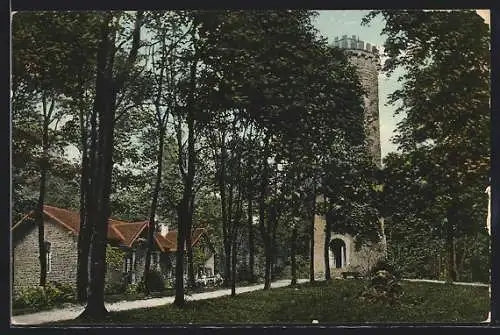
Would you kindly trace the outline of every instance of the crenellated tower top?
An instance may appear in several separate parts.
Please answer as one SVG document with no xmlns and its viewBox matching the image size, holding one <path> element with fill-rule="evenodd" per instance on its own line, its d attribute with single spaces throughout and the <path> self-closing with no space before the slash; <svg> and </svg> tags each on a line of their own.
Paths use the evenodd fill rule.
<svg viewBox="0 0 500 335">
<path fill-rule="evenodd" d="M 348 35 L 344 35 L 340 38 L 336 36 L 333 45 L 342 49 L 361 50 L 370 53 L 374 54 L 375 56 L 379 56 L 379 52 L 376 46 L 369 43 L 365 43 L 365 42 L 361 40 L 355 34 L 350 37 Z"/>
</svg>

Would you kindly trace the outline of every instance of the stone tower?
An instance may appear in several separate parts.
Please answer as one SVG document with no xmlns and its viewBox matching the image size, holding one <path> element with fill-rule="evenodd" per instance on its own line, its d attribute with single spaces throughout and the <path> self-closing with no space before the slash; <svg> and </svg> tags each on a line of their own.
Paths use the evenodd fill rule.
<svg viewBox="0 0 500 335">
<path fill-rule="evenodd" d="M 345 52 L 351 64 L 357 69 L 357 73 L 360 79 L 361 84 L 366 93 L 364 97 L 365 117 L 365 124 L 366 142 L 367 148 L 371 155 L 375 164 L 380 168 L 381 164 L 380 130 L 379 121 L 378 88 L 378 76 L 380 69 L 380 59 L 378 50 L 375 46 L 360 40 L 354 35 L 350 37 L 345 35 L 340 38 L 336 37 L 333 44 L 335 46 L 345 50 Z"/>
<path fill-rule="evenodd" d="M 379 121 L 378 94 L 378 76 L 380 68 L 380 58 L 377 48 L 369 43 L 365 43 L 354 35 L 350 37 L 345 35 L 340 38 L 336 37 L 333 45 L 344 50 L 351 64 L 355 66 L 362 86 L 365 91 L 364 102 L 365 115 L 364 122 L 367 149 L 376 165 L 380 168 L 381 164 L 380 130 Z M 348 234 L 342 234 L 332 231 L 331 238 L 329 242 L 329 263 L 332 277 L 340 277 L 343 272 L 350 271 L 365 273 L 384 255 L 384 246 L 383 242 L 362 245 L 359 249 L 355 247 L 355 237 Z M 325 270 L 324 248 L 325 244 L 325 228 L 326 224 L 325 217 L 321 215 L 316 215 L 314 223 L 314 272 L 316 278 L 323 278 Z M 318 195 L 317 203 L 324 201 L 323 195 Z"/>
</svg>

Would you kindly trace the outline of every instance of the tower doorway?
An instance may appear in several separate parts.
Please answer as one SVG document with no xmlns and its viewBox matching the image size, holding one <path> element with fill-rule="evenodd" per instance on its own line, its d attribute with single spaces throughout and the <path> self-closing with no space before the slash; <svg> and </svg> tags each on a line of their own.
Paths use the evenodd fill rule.
<svg viewBox="0 0 500 335">
<path fill-rule="evenodd" d="M 346 265 L 346 245 L 345 243 L 342 239 L 336 238 L 330 242 L 330 251 L 332 254 L 332 262 L 331 266 L 335 268 L 344 268 Z"/>
</svg>

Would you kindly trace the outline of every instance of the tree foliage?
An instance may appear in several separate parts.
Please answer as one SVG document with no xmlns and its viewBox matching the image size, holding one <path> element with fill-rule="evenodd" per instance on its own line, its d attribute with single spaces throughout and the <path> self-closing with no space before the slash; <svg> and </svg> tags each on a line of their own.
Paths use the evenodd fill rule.
<svg viewBox="0 0 500 335">
<path fill-rule="evenodd" d="M 407 225 L 414 234 L 421 230 L 426 237 L 445 243 L 447 276 L 451 280 L 457 280 L 457 244 L 459 239 L 466 237 L 470 240 L 477 234 L 484 233 L 484 190 L 489 172 L 490 136 L 489 29 L 481 17 L 471 10 L 430 11 L 418 10 L 377 10 L 370 13 L 364 20 L 366 24 L 377 15 L 381 15 L 386 23 L 383 33 L 388 36 L 384 46 L 387 58 L 383 68 L 390 76 L 398 67 L 405 71 L 399 79 L 404 84 L 389 96 L 389 103 L 401 103 L 395 113 L 405 115 L 397 127 L 398 133 L 394 139 L 403 154 L 389 156 L 386 160 L 387 177 L 384 192 L 387 213 L 392 213 L 393 230 L 398 225 Z"/>
</svg>

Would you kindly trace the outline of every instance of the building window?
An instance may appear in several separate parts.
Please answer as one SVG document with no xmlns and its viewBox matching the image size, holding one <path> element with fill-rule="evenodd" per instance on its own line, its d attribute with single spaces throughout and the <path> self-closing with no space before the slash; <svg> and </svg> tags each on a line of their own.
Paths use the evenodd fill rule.
<svg viewBox="0 0 500 335">
<path fill-rule="evenodd" d="M 124 261 L 124 272 L 127 273 L 131 272 L 132 270 L 132 259 L 131 255 L 126 255 Z"/>
<path fill-rule="evenodd" d="M 46 269 L 47 273 L 50 273 L 52 269 L 52 252 L 51 243 L 47 241 L 45 241 L 44 245 L 45 249 L 46 265 Z"/>
</svg>

